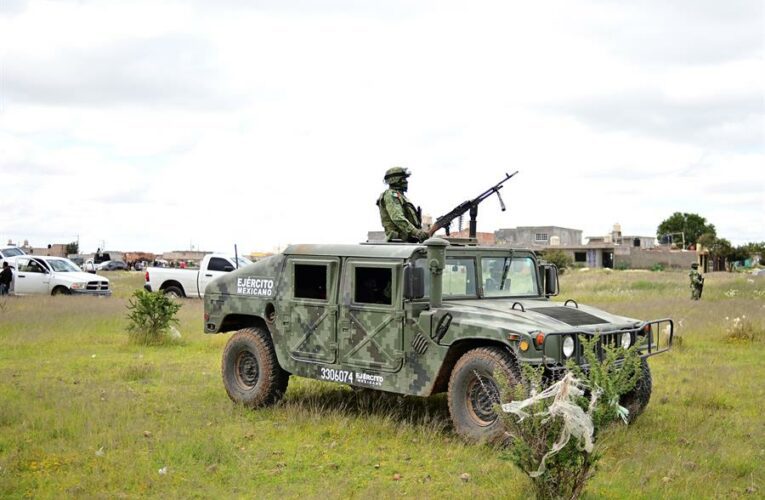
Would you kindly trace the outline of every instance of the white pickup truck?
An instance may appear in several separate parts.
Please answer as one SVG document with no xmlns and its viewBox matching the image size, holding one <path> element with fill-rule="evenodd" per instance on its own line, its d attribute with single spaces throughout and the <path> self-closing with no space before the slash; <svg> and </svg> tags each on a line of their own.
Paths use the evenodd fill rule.
<svg viewBox="0 0 765 500">
<path fill-rule="evenodd" d="M 234 256 L 219 254 L 210 254 L 204 256 L 199 269 L 187 269 L 151 267 L 146 270 L 144 288 L 149 291 L 164 291 L 165 294 L 177 297 L 203 297 L 205 288 L 209 282 L 221 275 L 252 263 L 249 259 L 238 257 L 238 267 Z"/>
<path fill-rule="evenodd" d="M 14 262 L 9 263 L 14 267 L 13 294 L 18 295 L 39 294 L 62 295 L 76 294 L 81 295 L 95 295 L 106 296 L 111 295 L 110 284 L 108 278 L 83 272 L 69 259 L 57 257 L 43 256 L 22 255 L 9 258 Z"/>
</svg>

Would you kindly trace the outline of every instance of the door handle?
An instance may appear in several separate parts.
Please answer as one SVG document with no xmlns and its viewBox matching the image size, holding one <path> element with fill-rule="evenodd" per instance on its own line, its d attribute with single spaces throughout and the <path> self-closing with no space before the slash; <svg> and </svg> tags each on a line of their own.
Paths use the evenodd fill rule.
<svg viewBox="0 0 765 500">
<path fill-rule="evenodd" d="M 17 275 L 18 278 L 23 278 L 26 276 L 24 275 Z"/>
<path fill-rule="evenodd" d="M 212 274 L 205 274 L 205 277 L 212 277 Z"/>
</svg>

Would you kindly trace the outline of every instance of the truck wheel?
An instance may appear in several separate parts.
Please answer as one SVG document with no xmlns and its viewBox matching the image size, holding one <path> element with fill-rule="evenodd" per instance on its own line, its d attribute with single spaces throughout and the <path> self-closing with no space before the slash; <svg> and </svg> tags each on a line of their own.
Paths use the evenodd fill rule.
<svg viewBox="0 0 765 500">
<path fill-rule="evenodd" d="M 632 390 L 625 394 L 620 399 L 620 404 L 629 410 L 628 421 L 633 422 L 641 414 L 647 405 L 650 399 L 652 390 L 652 378 L 649 366 L 646 359 L 644 357 L 641 361 L 641 375 L 637 382 L 636 386 Z"/>
<path fill-rule="evenodd" d="M 52 291 L 51 295 L 55 296 L 58 295 L 71 295 L 71 291 L 67 288 L 63 286 L 56 286 Z"/>
<path fill-rule="evenodd" d="M 231 400 L 238 404 L 242 404 L 251 408 L 273 404 L 280 400 L 287 389 L 289 378 L 289 374 L 281 368 L 278 362 L 270 336 L 266 331 L 259 327 L 241 329 L 231 337 L 224 350 L 222 361 L 222 376 L 226 391 Z"/>
<path fill-rule="evenodd" d="M 168 286 L 163 290 L 164 294 L 173 298 L 182 298 L 185 296 L 182 289 L 176 286 Z"/>
<path fill-rule="evenodd" d="M 451 373 L 448 389 L 448 404 L 455 431 L 468 441 L 477 442 L 481 441 L 496 442 L 504 436 L 504 426 L 493 409 L 493 405 L 499 403 L 500 393 L 495 374 L 501 369 L 512 386 L 520 379 L 516 363 L 510 354 L 499 348 L 493 347 L 471 349 L 459 359 Z"/>
</svg>

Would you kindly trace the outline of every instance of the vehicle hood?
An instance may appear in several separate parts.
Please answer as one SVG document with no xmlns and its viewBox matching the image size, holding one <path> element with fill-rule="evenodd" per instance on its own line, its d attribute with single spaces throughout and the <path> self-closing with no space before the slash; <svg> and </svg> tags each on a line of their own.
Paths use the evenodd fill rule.
<svg viewBox="0 0 765 500">
<path fill-rule="evenodd" d="M 495 328 L 526 333 L 539 330 L 549 333 L 575 330 L 585 332 L 592 332 L 596 330 L 626 328 L 632 327 L 638 324 L 639 320 L 612 314 L 593 307 L 572 304 L 567 306 L 562 303 L 536 299 L 483 299 L 481 300 L 451 300 L 443 302 L 443 309 L 453 315 L 453 320 L 464 326 L 475 326 L 479 328 Z"/>
<path fill-rule="evenodd" d="M 108 278 L 95 274 L 83 272 L 55 272 L 55 279 L 61 282 L 74 283 L 82 282 L 99 281 L 104 281 L 109 282 Z"/>
</svg>

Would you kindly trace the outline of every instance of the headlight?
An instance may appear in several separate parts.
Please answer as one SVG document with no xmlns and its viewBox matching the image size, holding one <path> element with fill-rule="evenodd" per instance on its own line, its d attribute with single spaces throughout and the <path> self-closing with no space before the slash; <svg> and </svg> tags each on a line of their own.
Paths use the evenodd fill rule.
<svg viewBox="0 0 765 500">
<path fill-rule="evenodd" d="M 81 283 L 74 283 L 71 285 L 71 289 L 76 289 L 74 290 L 81 289 L 86 289 L 87 287 L 87 283 L 85 282 Z"/>
<path fill-rule="evenodd" d="M 631 346 L 631 336 L 629 333 L 625 333 L 621 335 L 621 339 L 620 343 L 622 348 L 627 349 Z"/>
<path fill-rule="evenodd" d="M 563 355 L 567 358 L 571 357 L 574 352 L 575 344 L 574 340 L 572 336 L 566 335 L 568 336 L 564 336 L 563 343 Z"/>
</svg>

